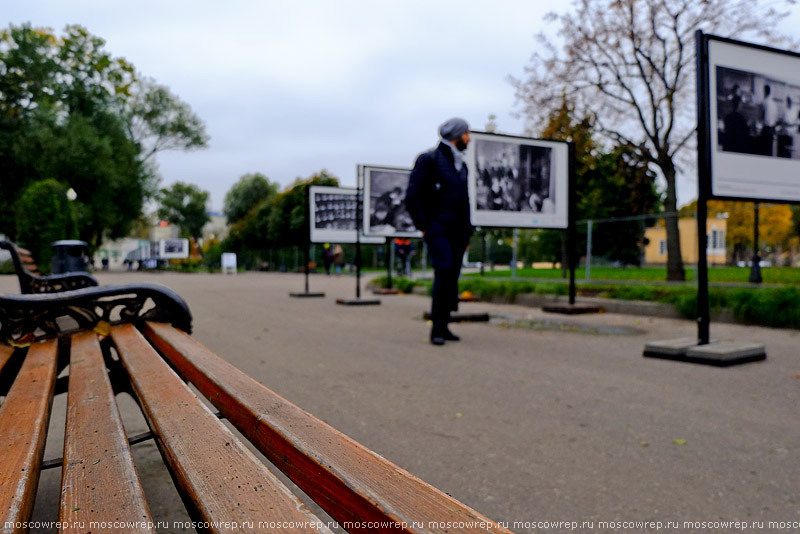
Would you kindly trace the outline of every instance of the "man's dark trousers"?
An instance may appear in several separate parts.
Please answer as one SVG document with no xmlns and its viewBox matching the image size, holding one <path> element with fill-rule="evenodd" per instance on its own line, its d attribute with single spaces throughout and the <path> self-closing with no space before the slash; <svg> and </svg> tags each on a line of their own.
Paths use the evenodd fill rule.
<svg viewBox="0 0 800 534">
<path fill-rule="evenodd" d="M 434 264 L 434 282 L 432 291 L 431 318 L 433 323 L 432 336 L 440 335 L 447 331 L 451 311 L 456 311 L 458 307 L 458 284 L 461 268 L 462 259 L 467 245 L 462 236 L 439 236 L 434 232 L 425 235 L 429 250 L 435 247 L 437 252 Z"/>
</svg>

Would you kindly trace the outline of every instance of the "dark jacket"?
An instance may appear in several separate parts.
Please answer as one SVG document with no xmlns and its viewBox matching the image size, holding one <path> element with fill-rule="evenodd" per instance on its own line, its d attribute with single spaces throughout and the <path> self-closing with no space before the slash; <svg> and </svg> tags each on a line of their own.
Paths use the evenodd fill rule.
<svg viewBox="0 0 800 534">
<path fill-rule="evenodd" d="M 441 142 L 437 148 L 422 154 L 418 157 L 411 173 L 405 199 L 405 205 L 417 229 L 425 232 L 425 239 L 428 244 L 434 264 L 450 265 L 466 247 L 473 230 L 470 220 L 470 211 L 467 180 L 467 168 L 465 162 L 460 172 L 455 169 L 453 152 Z M 442 240 L 447 241 L 447 250 L 443 250 Z"/>
<path fill-rule="evenodd" d="M 472 228 L 470 221 L 466 162 L 460 172 L 455 169 L 453 152 L 441 142 L 438 147 L 419 156 L 410 175 L 405 201 L 406 207 L 417 229 L 427 232 L 431 225 L 437 224 L 449 234 L 471 236 Z"/>
</svg>

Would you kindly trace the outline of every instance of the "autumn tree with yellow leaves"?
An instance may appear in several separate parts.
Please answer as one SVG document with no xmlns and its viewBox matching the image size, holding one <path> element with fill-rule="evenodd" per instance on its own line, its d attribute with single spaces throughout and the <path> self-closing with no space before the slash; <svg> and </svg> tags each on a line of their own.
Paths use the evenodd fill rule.
<svg viewBox="0 0 800 534">
<path fill-rule="evenodd" d="M 800 237 L 795 226 L 792 208 L 785 204 L 759 204 L 759 256 L 772 259 L 774 265 L 791 265 L 800 248 Z M 726 241 L 728 262 L 733 263 L 740 261 L 748 261 L 753 257 L 754 219 L 754 204 L 750 202 L 712 200 L 708 202 L 708 218 L 722 216 L 727 219 Z M 682 208 L 681 213 L 687 214 L 696 212 L 697 205 L 696 201 Z"/>
</svg>

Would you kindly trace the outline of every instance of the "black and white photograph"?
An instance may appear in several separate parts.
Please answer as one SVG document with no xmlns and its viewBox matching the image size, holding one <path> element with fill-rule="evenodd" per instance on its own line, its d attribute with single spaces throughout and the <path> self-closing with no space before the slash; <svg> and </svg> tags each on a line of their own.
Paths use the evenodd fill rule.
<svg viewBox="0 0 800 534">
<path fill-rule="evenodd" d="M 717 66 L 717 108 L 720 119 L 717 125 L 719 143 L 717 149 L 721 151 L 784 158 L 800 159 L 800 87 L 762 74 Z"/>
<path fill-rule="evenodd" d="M 184 259 L 189 257 L 189 243 L 188 239 L 167 239 L 158 241 L 158 255 L 159 259 Z"/>
<path fill-rule="evenodd" d="M 708 95 L 700 95 L 708 100 L 709 115 L 711 176 L 711 193 L 714 198 L 800 202 L 800 56 L 794 53 L 706 35 L 708 47 Z"/>
<path fill-rule="evenodd" d="M 377 235 L 389 237 L 421 237 L 421 233 L 415 227 L 405 206 L 405 196 L 409 180 L 410 170 L 395 168 L 363 165 L 364 185 L 364 233 L 368 235 Z"/>
<path fill-rule="evenodd" d="M 466 150 L 469 169 L 471 214 L 473 224 L 484 226 L 560 228 L 567 227 L 568 179 L 568 152 L 566 143 L 472 132 L 472 141 Z"/>
<path fill-rule="evenodd" d="M 310 192 L 309 207 L 311 220 L 310 231 L 311 242 L 320 243 L 356 243 L 356 232 L 358 208 L 357 190 L 350 188 L 342 188 L 322 186 L 310 186 Z M 383 238 L 368 238 L 362 235 L 361 242 L 372 244 L 385 242 Z"/>
</svg>

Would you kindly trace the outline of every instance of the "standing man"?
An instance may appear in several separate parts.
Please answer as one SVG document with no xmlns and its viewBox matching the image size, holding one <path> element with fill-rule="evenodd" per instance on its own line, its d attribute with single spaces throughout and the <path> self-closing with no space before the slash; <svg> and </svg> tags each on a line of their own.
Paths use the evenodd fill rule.
<svg viewBox="0 0 800 534">
<path fill-rule="evenodd" d="M 470 222 L 470 211 L 467 181 L 467 169 L 463 153 L 470 141 L 469 126 L 463 119 L 455 118 L 447 121 L 438 128 L 441 140 L 437 147 L 418 156 L 410 177 L 405 199 L 406 207 L 417 229 L 421 230 L 430 255 L 434 270 L 431 316 L 433 324 L 429 340 L 435 345 L 442 345 L 447 341 L 458 341 L 458 337 L 449 331 L 448 324 L 451 312 L 458 309 L 458 281 L 463 256 L 474 229 Z"/>
</svg>

